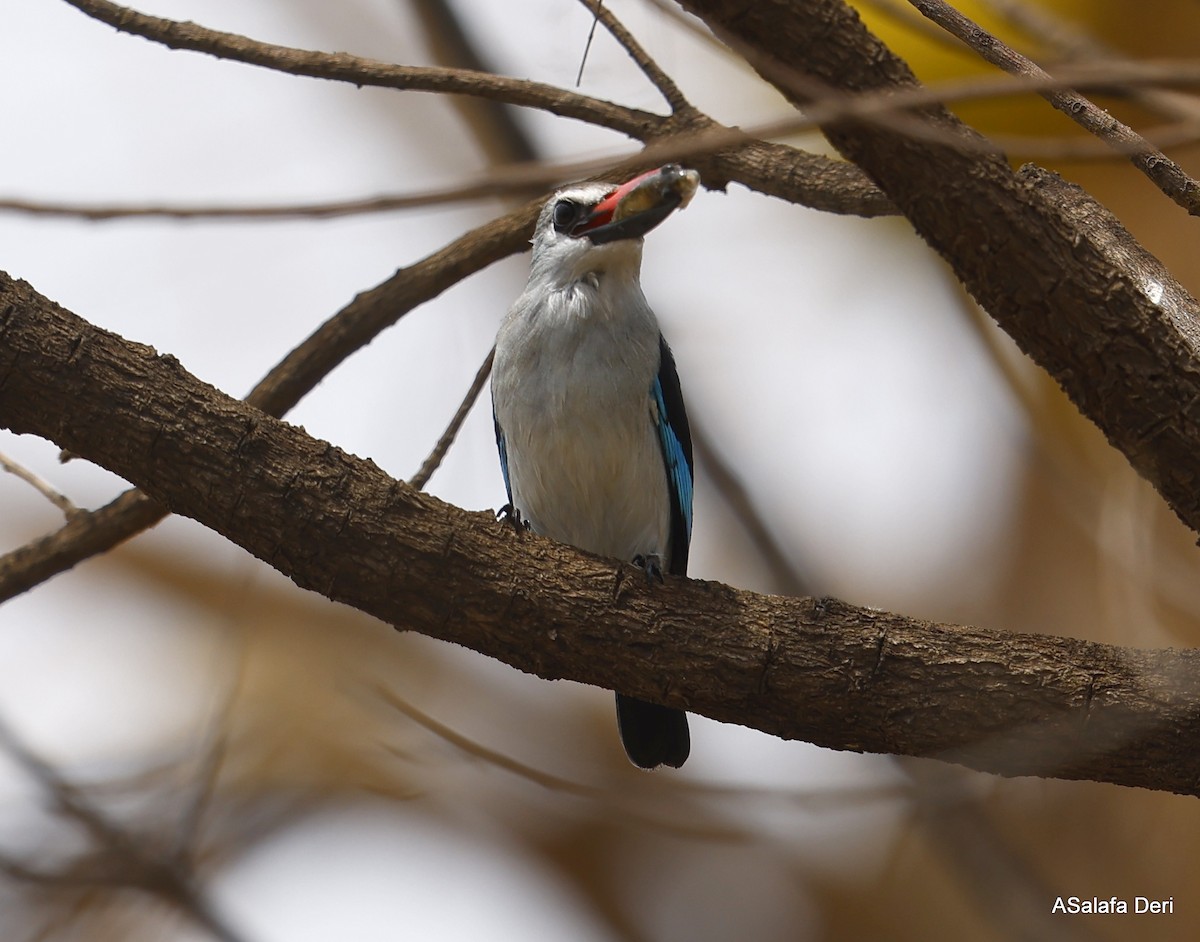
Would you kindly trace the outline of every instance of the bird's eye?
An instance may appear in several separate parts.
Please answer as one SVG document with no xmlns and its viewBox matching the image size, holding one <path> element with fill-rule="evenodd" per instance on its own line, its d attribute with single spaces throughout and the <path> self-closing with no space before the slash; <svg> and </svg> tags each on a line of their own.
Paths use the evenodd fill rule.
<svg viewBox="0 0 1200 942">
<path fill-rule="evenodd" d="M 579 204 L 565 199 L 557 201 L 553 210 L 553 221 L 555 229 L 560 233 L 568 231 L 578 222 L 585 208 Z"/>
</svg>

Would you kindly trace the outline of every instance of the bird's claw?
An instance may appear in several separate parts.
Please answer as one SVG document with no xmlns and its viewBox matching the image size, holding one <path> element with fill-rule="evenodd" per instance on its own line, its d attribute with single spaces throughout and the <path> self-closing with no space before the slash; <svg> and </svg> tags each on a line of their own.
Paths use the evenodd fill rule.
<svg viewBox="0 0 1200 942">
<path fill-rule="evenodd" d="M 515 531 L 519 534 L 528 529 L 528 523 L 522 519 L 519 510 L 510 503 L 507 503 L 497 511 L 496 516 L 498 520 L 505 522 L 511 525 Z"/>
<path fill-rule="evenodd" d="M 647 583 L 651 585 L 655 579 L 660 583 L 665 583 L 660 557 L 656 554 L 648 554 L 635 556 L 632 563 L 643 570 Z"/>
</svg>

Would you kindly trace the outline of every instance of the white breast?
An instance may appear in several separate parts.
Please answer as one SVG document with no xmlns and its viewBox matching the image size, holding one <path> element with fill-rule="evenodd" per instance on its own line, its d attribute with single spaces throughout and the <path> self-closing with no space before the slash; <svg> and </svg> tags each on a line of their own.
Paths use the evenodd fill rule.
<svg viewBox="0 0 1200 942">
<path fill-rule="evenodd" d="M 659 328 L 635 281 L 616 285 L 593 277 L 556 290 L 527 291 L 509 313 L 498 335 L 493 377 L 493 401 L 496 417 L 505 436 L 513 504 L 536 532 L 596 553 L 628 560 L 638 555 L 658 554 L 666 567 L 671 513 L 668 483 L 649 392 L 658 366 Z"/>
</svg>

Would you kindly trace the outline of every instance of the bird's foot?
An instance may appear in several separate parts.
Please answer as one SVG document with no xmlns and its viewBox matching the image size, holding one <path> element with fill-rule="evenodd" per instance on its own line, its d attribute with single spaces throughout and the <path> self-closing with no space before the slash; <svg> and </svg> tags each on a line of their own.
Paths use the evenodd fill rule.
<svg viewBox="0 0 1200 942">
<path fill-rule="evenodd" d="M 497 519 L 505 522 L 511 525 L 515 531 L 519 534 L 529 529 L 528 522 L 522 519 L 519 510 L 510 503 L 506 504 L 497 511 Z"/>
<path fill-rule="evenodd" d="M 650 584 L 655 580 L 661 583 L 665 582 L 660 558 L 658 554 L 648 554 L 635 556 L 632 562 L 636 566 L 642 569 L 645 575 L 647 583 Z"/>
</svg>

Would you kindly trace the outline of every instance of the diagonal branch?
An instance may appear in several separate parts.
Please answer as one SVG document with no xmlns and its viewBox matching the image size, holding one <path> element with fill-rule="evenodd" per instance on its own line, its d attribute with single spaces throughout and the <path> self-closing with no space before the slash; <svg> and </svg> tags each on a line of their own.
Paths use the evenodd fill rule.
<svg viewBox="0 0 1200 942">
<path fill-rule="evenodd" d="M 495 351 L 493 346 L 486 356 L 453 417 L 432 451 L 415 474 L 409 481 L 409 486 L 417 490 L 423 490 L 434 473 L 441 464 L 458 434 L 466 418 L 479 396 L 491 373 Z"/>
<path fill-rule="evenodd" d="M 582 4 L 595 14 L 642 72 L 661 94 L 670 107 L 672 112 L 677 112 L 691 109 L 691 105 L 672 78 L 665 73 L 609 8 L 604 6 L 601 0 L 579 0 Z"/>
<path fill-rule="evenodd" d="M 398 65 L 344 53 L 322 53 L 258 41 L 238 34 L 209 29 L 196 24 L 152 16 L 105 0 L 65 0 L 80 11 L 119 30 L 157 42 L 173 49 L 188 50 L 293 74 L 368 86 L 451 94 L 465 94 L 541 110 L 598 125 L 638 138 L 655 115 L 545 84 L 466 69 Z"/>
<path fill-rule="evenodd" d="M 1070 89 L 1047 89 L 1040 93 L 1043 98 L 1090 133 L 1129 156 L 1132 163 L 1166 195 L 1192 215 L 1200 215 L 1200 184 L 1186 173 L 1179 165 L 1153 146 L 1129 126 L 1118 120 L 1085 97 Z M 1050 79 L 1047 72 L 942 0 L 910 0 L 913 6 L 926 17 L 960 40 L 985 60 L 1011 74 L 1027 78 Z"/>
<path fill-rule="evenodd" d="M 80 509 L 67 497 L 38 475 L 4 455 L 0 452 L 0 471 L 11 474 L 33 487 L 44 497 L 62 512 L 69 521 L 74 515 L 80 513 Z"/>
<path fill-rule="evenodd" d="M 496 523 L 488 513 L 466 513 L 389 478 L 380 469 L 213 389 L 186 372 L 177 360 L 94 327 L 5 275 L 0 275 L 0 427 L 44 436 L 140 485 L 164 505 L 221 533 L 302 585 L 403 628 L 468 646 L 543 677 L 573 679 L 831 748 L 930 756 L 1001 774 L 1089 779 L 1200 795 L 1200 651 L 1141 651 L 1071 639 L 940 625 L 825 600 L 763 596 L 717 584 L 671 578 L 665 586 L 648 585 L 635 570 Z"/>
<path fill-rule="evenodd" d="M 461 279 L 522 248 L 532 229 L 536 206 L 531 203 L 463 235 L 421 261 L 396 272 L 390 279 L 363 293 L 324 324 L 266 375 L 248 396 L 247 401 L 270 414 L 282 416 L 346 358 L 421 303 L 437 295 Z M 97 511 L 76 513 L 61 530 L 0 556 L 0 602 L 18 595 L 89 557 L 105 551 L 159 522 L 167 511 L 140 490 L 130 490 Z"/>
</svg>

